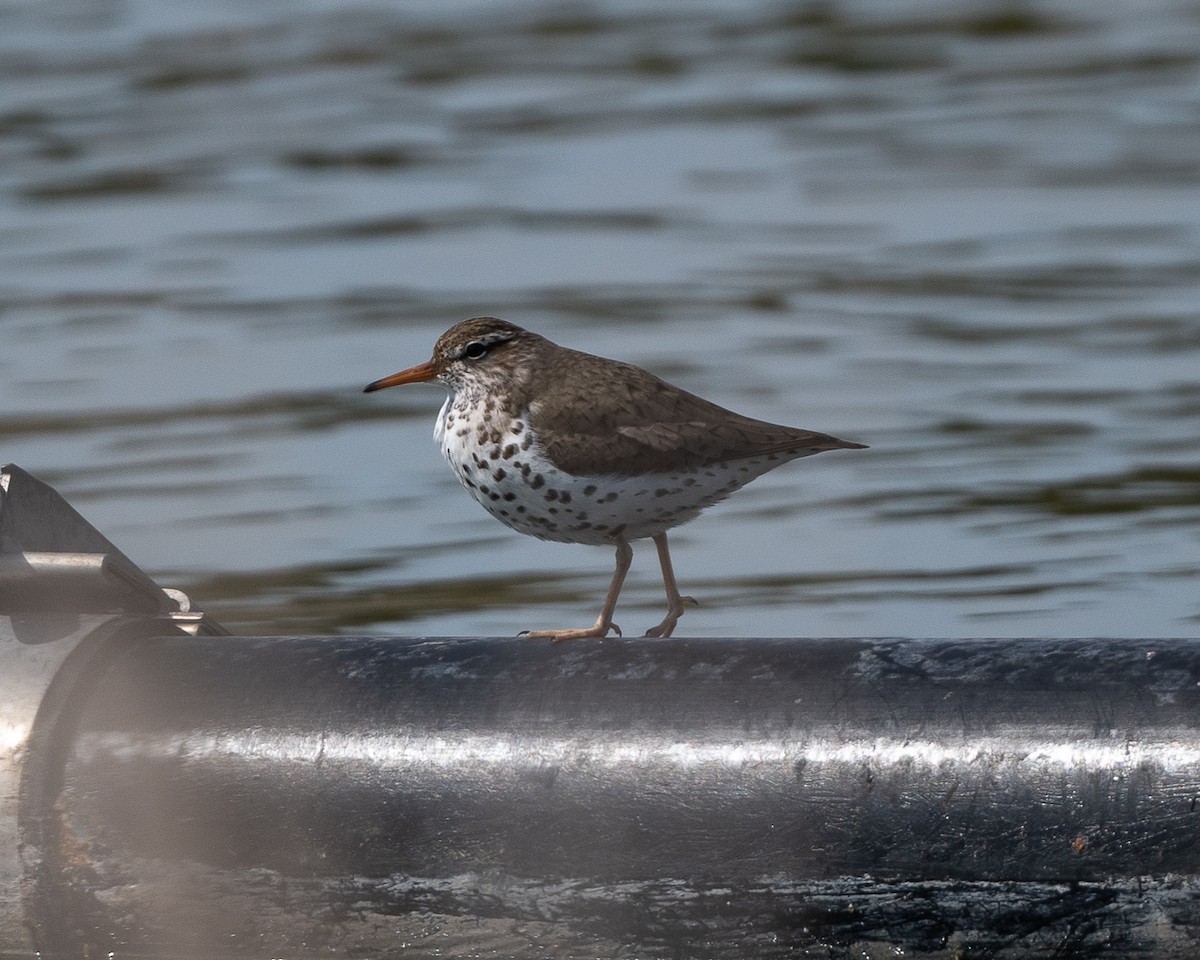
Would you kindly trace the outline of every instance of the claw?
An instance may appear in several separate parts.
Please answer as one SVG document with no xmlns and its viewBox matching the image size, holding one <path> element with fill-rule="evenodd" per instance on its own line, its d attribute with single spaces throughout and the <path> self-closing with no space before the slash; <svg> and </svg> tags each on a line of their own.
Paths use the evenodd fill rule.
<svg viewBox="0 0 1200 960">
<path fill-rule="evenodd" d="M 607 635 L 610 629 L 615 629 L 615 625 L 597 623 L 590 627 L 555 630 L 525 630 L 518 636 L 535 639 L 547 639 L 556 644 L 575 639 L 594 638 L 598 639 L 603 638 Z"/>
</svg>

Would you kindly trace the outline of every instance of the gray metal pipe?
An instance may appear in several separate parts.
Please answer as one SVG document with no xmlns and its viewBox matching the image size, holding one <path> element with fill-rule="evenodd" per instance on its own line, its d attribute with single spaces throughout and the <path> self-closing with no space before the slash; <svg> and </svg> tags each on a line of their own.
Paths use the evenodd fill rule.
<svg viewBox="0 0 1200 960">
<path fill-rule="evenodd" d="M 190 602 L 180 592 L 162 590 L 46 484 L 12 464 L 0 467 L 0 957 L 34 955 L 37 948 L 31 937 L 22 899 L 22 887 L 29 875 L 20 830 L 20 787 L 28 758 L 43 758 L 33 731 L 47 727 L 35 720 L 46 710 L 52 685 L 61 690 L 85 666 L 90 655 L 120 638 L 181 633 L 223 633 L 223 629 L 202 613 L 190 611 Z"/>
<path fill-rule="evenodd" d="M 552 646 L 519 639 L 231 638 L 176 591 L 163 591 L 46 486 L 15 467 L 0 468 L 0 958 L 517 957 L 1196 957 L 1200 935 L 1200 640 L 613 640 Z"/>
<path fill-rule="evenodd" d="M 561 956 L 701 957 L 883 955 L 884 948 L 921 956 L 1196 956 L 1200 865 L 1200 642 L 1193 640 L 619 640 L 552 646 L 519 640 L 334 638 L 202 638 L 183 636 L 115 639 L 47 694 L 22 787 L 21 828 L 29 866 L 27 908 L 37 944 L 46 956 Z"/>
</svg>

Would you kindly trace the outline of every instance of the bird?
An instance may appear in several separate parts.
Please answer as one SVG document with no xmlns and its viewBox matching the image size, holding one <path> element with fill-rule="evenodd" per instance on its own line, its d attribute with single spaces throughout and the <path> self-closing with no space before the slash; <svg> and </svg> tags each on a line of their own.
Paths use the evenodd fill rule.
<svg viewBox="0 0 1200 960">
<path fill-rule="evenodd" d="M 867 448 L 865 444 L 743 416 L 671 384 L 637 366 L 568 348 L 505 320 L 483 315 L 454 324 L 436 342 L 429 360 L 368 384 L 364 393 L 410 383 L 439 381 L 449 392 L 435 422 L 434 439 L 461 484 L 495 518 L 516 531 L 549 541 L 616 547 L 616 568 L 596 622 L 580 628 L 527 630 L 521 636 L 559 641 L 622 635 L 612 616 L 633 556 L 631 541 L 650 538 L 656 546 L 667 603 L 666 617 L 644 635 L 670 638 L 691 598 L 680 594 L 670 558 L 667 533 L 763 474 L 791 460 L 831 450 Z"/>
</svg>

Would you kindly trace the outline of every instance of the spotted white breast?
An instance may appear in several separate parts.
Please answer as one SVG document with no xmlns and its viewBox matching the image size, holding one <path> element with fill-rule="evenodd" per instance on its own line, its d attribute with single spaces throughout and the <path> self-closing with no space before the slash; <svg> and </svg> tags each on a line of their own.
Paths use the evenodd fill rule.
<svg viewBox="0 0 1200 960">
<path fill-rule="evenodd" d="M 436 420 L 434 437 L 446 459 L 465 488 L 496 518 L 517 531 L 546 540 L 600 545 L 651 537 L 692 519 L 702 511 L 779 463 L 779 458 L 751 458 L 673 473 L 625 476 L 615 474 L 577 476 L 562 471 L 547 458 L 525 412 L 515 417 L 499 416 L 494 406 L 484 418 L 478 400 L 455 392 L 446 399 Z"/>
</svg>

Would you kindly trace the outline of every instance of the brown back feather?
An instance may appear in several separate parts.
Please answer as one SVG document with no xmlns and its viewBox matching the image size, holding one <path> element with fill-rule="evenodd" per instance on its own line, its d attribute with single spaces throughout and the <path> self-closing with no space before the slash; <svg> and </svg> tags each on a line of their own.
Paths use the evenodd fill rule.
<svg viewBox="0 0 1200 960">
<path fill-rule="evenodd" d="M 668 473 L 753 457 L 776 455 L 791 459 L 834 449 L 852 449 L 864 446 L 823 434 L 745 417 L 670 384 L 636 366 L 558 347 L 544 368 L 545 382 L 531 383 L 533 425 L 542 440 L 544 452 L 555 465 L 569 473 L 626 476 L 649 473 Z"/>
</svg>

